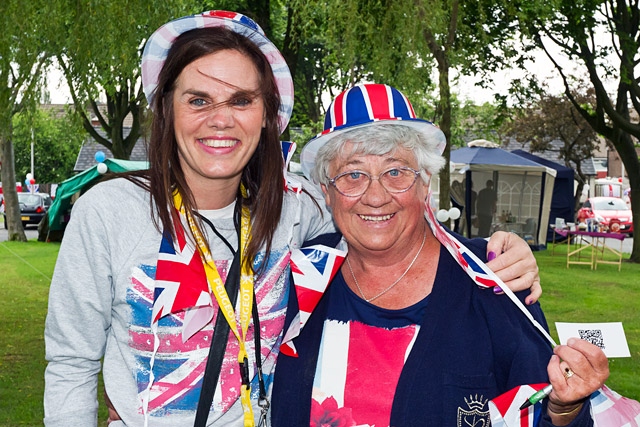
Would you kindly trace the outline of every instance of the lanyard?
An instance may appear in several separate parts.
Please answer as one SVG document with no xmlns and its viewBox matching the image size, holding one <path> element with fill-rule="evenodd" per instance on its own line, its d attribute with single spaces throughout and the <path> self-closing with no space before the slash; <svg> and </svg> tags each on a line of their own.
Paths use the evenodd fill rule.
<svg viewBox="0 0 640 427">
<path fill-rule="evenodd" d="M 246 349 L 246 336 L 252 313 L 253 299 L 253 275 L 249 263 L 244 261 L 244 251 L 249 240 L 251 226 L 248 207 L 242 207 L 239 248 L 241 269 L 240 282 L 240 310 L 239 314 L 240 326 L 236 321 L 235 311 L 204 238 L 197 227 L 193 216 L 185 211 L 180 194 L 176 191 L 174 195 L 174 205 L 186 218 L 199 250 L 201 256 L 209 286 L 217 301 L 221 312 L 227 321 L 239 344 L 238 359 L 242 381 L 240 394 L 243 411 L 245 427 L 254 427 L 254 419 L 250 396 L 250 389 L 248 355 Z M 257 353 L 256 358 L 262 357 Z"/>
</svg>

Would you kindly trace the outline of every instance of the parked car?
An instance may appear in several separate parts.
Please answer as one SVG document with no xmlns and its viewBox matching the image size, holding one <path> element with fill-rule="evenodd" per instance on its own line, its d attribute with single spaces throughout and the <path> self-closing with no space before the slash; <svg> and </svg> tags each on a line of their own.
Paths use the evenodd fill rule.
<svg viewBox="0 0 640 427">
<path fill-rule="evenodd" d="M 21 219 L 23 226 L 36 224 L 39 224 L 42 219 L 45 215 L 52 203 L 52 199 L 49 194 L 43 193 L 22 193 L 23 192 L 17 194 L 20 208 Z M 3 212 L 4 222 L 4 229 L 8 228 L 6 213 Z"/>
<path fill-rule="evenodd" d="M 582 223 L 589 219 L 594 219 L 612 231 L 619 227 L 619 232 L 633 234 L 632 212 L 623 199 L 615 197 L 592 197 L 587 199 L 577 213 L 577 220 Z"/>
</svg>

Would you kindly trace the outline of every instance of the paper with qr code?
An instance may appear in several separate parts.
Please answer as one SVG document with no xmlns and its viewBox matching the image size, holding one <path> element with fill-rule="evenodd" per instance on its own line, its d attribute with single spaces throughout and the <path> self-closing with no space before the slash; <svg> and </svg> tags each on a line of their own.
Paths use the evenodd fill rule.
<svg viewBox="0 0 640 427">
<path fill-rule="evenodd" d="M 565 345 L 569 338 L 574 337 L 583 339 L 601 348 L 608 358 L 619 357 L 631 357 L 623 327 L 621 322 L 599 323 L 567 323 L 557 322 L 555 323 L 560 343 Z"/>
</svg>

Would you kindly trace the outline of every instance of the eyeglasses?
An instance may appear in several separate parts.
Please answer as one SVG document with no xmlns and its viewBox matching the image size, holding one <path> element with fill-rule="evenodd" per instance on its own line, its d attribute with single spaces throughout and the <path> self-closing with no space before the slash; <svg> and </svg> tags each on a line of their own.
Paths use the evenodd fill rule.
<svg viewBox="0 0 640 427">
<path fill-rule="evenodd" d="M 389 193 L 401 193 L 407 191 L 412 187 L 421 172 L 408 167 L 395 167 L 382 172 L 376 176 L 372 176 L 366 172 L 358 170 L 353 170 L 344 172 L 330 179 L 329 183 L 335 187 L 338 192 L 347 197 L 357 197 L 363 195 L 367 190 L 374 179 L 378 179 L 380 183 Z"/>
</svg>

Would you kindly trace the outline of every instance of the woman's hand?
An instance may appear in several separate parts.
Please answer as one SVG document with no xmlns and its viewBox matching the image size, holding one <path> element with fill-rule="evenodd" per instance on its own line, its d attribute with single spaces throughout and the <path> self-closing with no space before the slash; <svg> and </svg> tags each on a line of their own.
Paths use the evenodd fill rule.
<svg viewBox="0 0 640 427">
<path fill-rule="evenodd" d="M 104 392 L 104 395 L 105 403 L 108 409 L 108 416 L 107 425 L 114 421 L 121 420 L 120 416 L 119 415 L 115 409 L 106 392 Z"/>
<path fill-rule="evenodd" d="M 517 291 L 530 289 L 531 293 L 524 302 L 529 305 L 535 303 L 539 298 L 542 292 L 538 271 L 538 267 L 535 259 L 528 244 L 516 234 L 502 231 L 498 231 L 491 235 L 487 248 L 487 266 L 513 291 Z"/>
<path fill-rule="evenodd" d="M 554 389 L 549 396 L 547 411 L 554 425 L 559 426 L 567 425 L 576 417 L 591 394 L 602 386 L 609 375 L 608 361 L 603 351 L 598 347 L 584 340 L 570 337 L 566 345 L 557 346 L 547 368 L 549 379 Z"/>
</svg>

